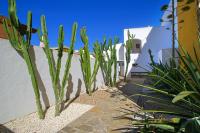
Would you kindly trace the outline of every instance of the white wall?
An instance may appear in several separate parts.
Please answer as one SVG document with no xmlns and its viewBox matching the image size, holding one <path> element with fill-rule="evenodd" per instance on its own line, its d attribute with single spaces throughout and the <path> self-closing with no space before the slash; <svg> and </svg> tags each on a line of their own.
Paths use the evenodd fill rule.
<svg viewBox="0 0 200 133">
<path fill-rule="evenodd" d="M 158 52 L 162 49 L 171 47 L 171 42 L 168 40 L 171 40 L 171 34 L 169 30 L 165 30 L 167 29 L 164 27 L 146 27 L 142 28 L 137 28 L 125 29 L 124 32 L 124 44 L 127 40 L 127 31 L 129 30 L 131 35 L 132 33 L 135 37 L 135 39 L 140 39 L 141 41 L 141 52 L 139 53 L 132 53 L 131 56 L 131 61 L 128 67 L 128 74 L 129 78 L 131 76 L 131 72 L 148 72 L 144 69 L 150 70 L 150 68 L 148 66 L 150 62 L 149 53 L 148 54 L 148 49 L 151 49 L 152 53 L 154 56 L 155 61 L 159 62 L 158 61 Z M 136 67 L 132 67 L 132 63 L 133 65 L 135 63 L 139 65 Z M 126 66 L 126 61 L 124 58 L 125 62 L 125 68 Z"/>
<path fill-rule="evenodd" d="M 123 61 L 124 59 L 124 44 L 122 43 L 118 43 L 120 44 L 116 44 L 116 49 L 117 57 L 117 61 Z"/>
<path fill-rule="evenodd" d="M 22 57 L 16 50 L 12 48 L 8 40 L 0 39 L 0 98 L 0 124 L 7 122 L 11 120 L 31 113 L 36 111 L 36 108 L 34 94 L 29 74 L 28 75 L 27 67 Z M 51 79 L 50 78 L 47 60 L 42 48 L 38 47 L 31 47 L 30 51 L 32 60 L 36 65 L 36 73 L 40 91 L 41 93 L 41 99 L 44 109 L 46 105 L 49 106 L 54 104 L 54 95 L 52 87 Z M 70 70 L 70 75 L 67 88 L 66 89 L 66 98 L 72 98 L 81 93 L 85 93 L 85 87 L 82 75 L 82 73 L 78 55 L 73 55 L 72 62 Z M 99 70 L 96 80 L 96 87 L 104 86 L 104 82 L 101 71 Z M 64 53 L 62 60 L 62 65 L 60 78 L 61 80 L 64 72 L 64 68 L 67 57 L 67 53 Z M 57 51 L 52 52 L 56 61 L 57 55 Z M 92 66 L 94 63 L 94 59 L 91 59 Z"/>
</svg>

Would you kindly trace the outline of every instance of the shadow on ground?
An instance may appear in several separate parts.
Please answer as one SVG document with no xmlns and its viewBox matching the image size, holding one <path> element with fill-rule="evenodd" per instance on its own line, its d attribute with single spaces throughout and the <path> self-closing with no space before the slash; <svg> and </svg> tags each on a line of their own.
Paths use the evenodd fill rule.
<svg viewBox="0 0 200 133">
<path fill-rule="evenodd" d="M 4 126 L 0 124 L 0 133 L 14 133 L 14 132 Z"/>
</svg>

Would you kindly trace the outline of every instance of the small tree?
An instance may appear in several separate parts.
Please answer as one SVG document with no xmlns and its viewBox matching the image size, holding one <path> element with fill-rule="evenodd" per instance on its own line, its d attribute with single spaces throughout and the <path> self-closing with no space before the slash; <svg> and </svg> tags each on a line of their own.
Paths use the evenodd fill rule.
<svg viewBox="0 0 200 133">
<path fill-rule="evenodd" d="M 185 12 L 186 10 L 187 12 L 190 8 L 189 4 L 190 4 L 196 0 L 187 0 L 184 4 L 178 7 L 178 5 L 176 8 L 175 3 L 176 1 L 176 3 L 181 2 L 185 1 L 183 0 L 173 0 L 170 2 L 172 2 L 171 6 L 167 5 L 167 4 L 162 6 L 161 9 L 161 11 L 165 11 L 169 12 L 169 14 L 166 19 L 167 20 L 160 19 L 161 22 L 169 22 L 171 23 L 172 37 L 172 58 L 175 58 L 175 40 L 176 36 L 175 25 L 179 23 L 183 23 L 184 21 L 185 20 L 181 20 L 177 23 L 175 23 L 175 18 L 179 16 L 177 15 L 179 15 Z M 176 9 L 180 7 L 181 9 L 181 11 L 177 12 Z"/>
<path fill-rule="evenodd" d="M 126 66 L 124 80 L 125 82 L 127 80 L 127 76 L 128 68 L 130 62 L 131 56 L 130 58 L 131 51 L 133 47 L 134 40 L 132 39 L 134 39 L 133 35 L 130 35 L 130 31 L 128 29 L 128 35 L 127 33 L 128 39 L 126 42 L 125 47 L 126 51 L 125 55 L 126 61 Z"/>
</svg>

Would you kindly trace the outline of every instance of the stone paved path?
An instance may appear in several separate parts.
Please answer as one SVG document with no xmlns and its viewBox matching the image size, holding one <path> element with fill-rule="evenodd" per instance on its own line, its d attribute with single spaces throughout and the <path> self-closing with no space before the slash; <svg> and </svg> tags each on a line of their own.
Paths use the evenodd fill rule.
<svg viewBox="0 0 200 133">
<path fill-rule="evenodd" d="M 90 104 L 95 105 L 95 107 L 81 116 L 81 117 L 71 123 L 61 130 L 59 133 L 111 133 L 118 133 L 123 132 L 118 130 L 116 131 L 115 129 L 123 128 L 128 126 L 131 124 L 129 120 L 125 119 L 116 119 L 117 116 L 119 116 L 123 115 L 123 112 L 120 112 L 121 108 L 124 108 L 133 110 L 137 110 L 137 108 L 135 104 L 124 96 L 121 93 L 118 89 L 114 88 L 113 88 L 106 91 L 100 90 L 102 91 L 96 91 L 91 97 L 87 95 L 86 94 L 82 95 L 73 102 L 76 102 L 86 104 Z"/>
</svg>

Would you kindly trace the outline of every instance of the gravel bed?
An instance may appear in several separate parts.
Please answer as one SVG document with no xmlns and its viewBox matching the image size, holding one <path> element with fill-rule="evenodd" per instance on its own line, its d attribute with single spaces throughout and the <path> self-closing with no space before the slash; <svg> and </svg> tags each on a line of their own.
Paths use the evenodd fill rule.
<svg viewBox="0 0 200 133">
<path fill-rule="evenodd" d="M 53 133 L 57 132 L 63 128 L 68 124 L 79 117 L 86 112 L 92 108 L 94 107 L 91 105 L 75 103 L 71 103 L 68 108 L 63 111 L 58 117 L 54 117 L 54 112 L 55 112 L 54 108 L 55 108 L 54 106 L 50 107 L 47 112 L 44 120 L 42 120 L 38 119 L 37 113 L 33 113 L 25 116 L 21 118 L 16 119 L 7 123 L 2 126 L 4 126 L 12 131 L 16 133 L 31 133 L 35 132 L 40 133 Z"/>
</svg>

